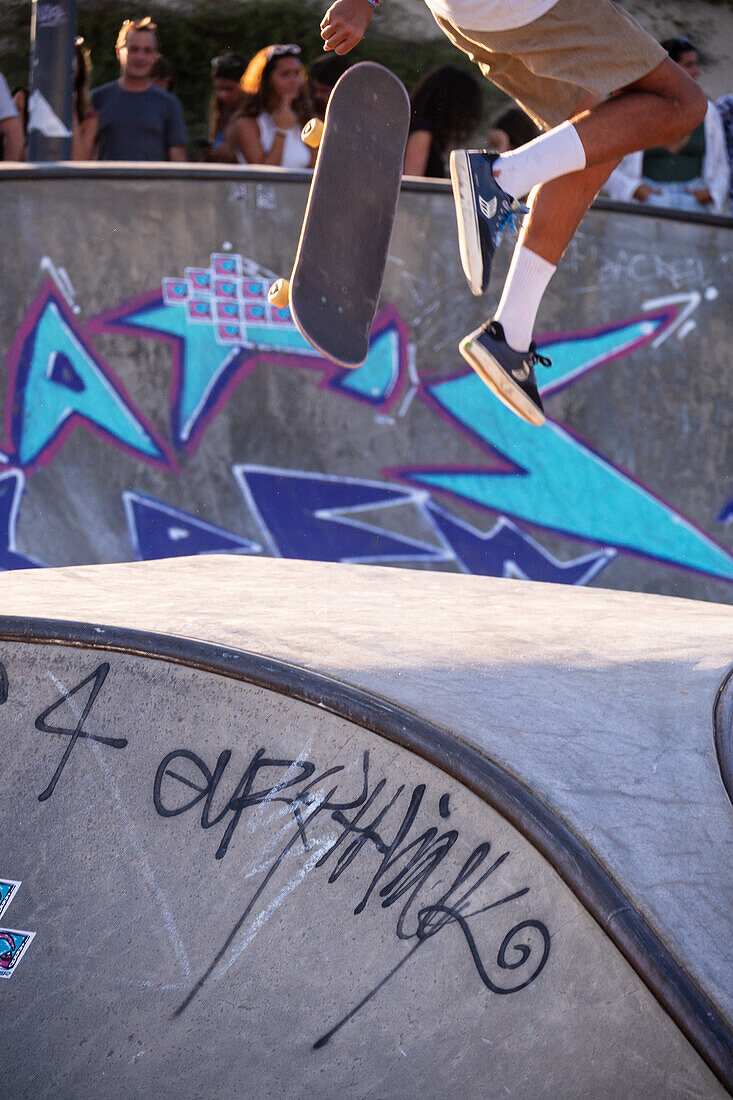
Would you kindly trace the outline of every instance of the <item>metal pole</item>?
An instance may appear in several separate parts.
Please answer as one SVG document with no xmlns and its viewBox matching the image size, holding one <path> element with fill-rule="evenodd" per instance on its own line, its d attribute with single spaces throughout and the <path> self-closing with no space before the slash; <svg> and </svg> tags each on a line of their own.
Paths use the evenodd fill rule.
<svg viewBox="0 0 733 1100">
<path fill-rule="evenodd" d="M 29 85 L 28 160 L 36 162 L 71 160 L 72 107 L 76 26 L 76 0 L 32 0 L 31 39 L 31 55 Z"/>
</svg>

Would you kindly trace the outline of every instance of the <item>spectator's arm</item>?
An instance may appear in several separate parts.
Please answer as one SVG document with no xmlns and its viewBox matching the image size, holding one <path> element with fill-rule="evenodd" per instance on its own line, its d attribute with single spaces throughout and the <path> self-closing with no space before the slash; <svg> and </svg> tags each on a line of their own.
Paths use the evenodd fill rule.
<svg viewBox="0 0 733 1100">
<path fill-rule="evenodd" d="M 704 123 L 705 141 L 706 147 L 702 174 L 704 182 L 712 200 L 712 205 L 716 213 L 726 214 L 730 181 L 730 172 L 723 124 L 717 109 L 713 103 L 709 103 Z"/>
<path fill-rule="evenodd" d="M 268 153 L 264 152 L 261 142 L 259 128 L 254 118 L 240 117 L 227 128 L 227 141 L 232 149 L 241 153 L 248 164 L 260 164 L 279 165 L 282 159 L 284 140 L 281 136 L 276 134 L 272 147 Z"/>
<path fill-rule="evenodd" d="M 0 131 L 2 131 L 4 152 L 3 159 L 7 161 L 22 161 L 24 158 L 25 138 L 20 118 L 17 115 L 0 120 Z"/>
<path fill-rule="evenodd" d="M 417 130 L 409 135 L 406 147 L 403 171 L 405 175 L 424 176 L 428 162 L 432 140 L 432 134 L 426 130 Z"/>
<path fill-rule="evenodd" d="M 95 150 L 98 133 L 98 116 L 95 112 L 91 112 L 78 124 L 75 118 L 72 130 L 72 161 L 90 161 L 95 159 Z"/>
<path fill-rule="evenodd" d="M 218 163 L 236 163 L 236 158 L 224 139 L 217 144 L 210 147 L 204 159 L 209 162 Z"/>
<path fill-rule="evenodd" d="M 185 146 L 174 146 L 169 149 L 169 160 L 172 162 L 185 162 L 188 160 L 186 148 Z"/>
</svg>

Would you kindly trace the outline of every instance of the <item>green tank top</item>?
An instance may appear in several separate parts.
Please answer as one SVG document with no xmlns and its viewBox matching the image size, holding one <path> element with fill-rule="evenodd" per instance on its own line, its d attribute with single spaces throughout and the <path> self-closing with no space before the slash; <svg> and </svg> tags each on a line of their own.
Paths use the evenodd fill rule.
<svg viewBox="0 0 733 1100">
<path fill-rule="evenodd" d="M 677 182 L 686 182 L 701 176 L 706 145 L 703 122 L 692 133 L 686 146 L 678 153 L 674 154 L 662 147 L 651 148 L 644 153 L 642 176 L 653 181 L 662 183 Z"/>
</svg>

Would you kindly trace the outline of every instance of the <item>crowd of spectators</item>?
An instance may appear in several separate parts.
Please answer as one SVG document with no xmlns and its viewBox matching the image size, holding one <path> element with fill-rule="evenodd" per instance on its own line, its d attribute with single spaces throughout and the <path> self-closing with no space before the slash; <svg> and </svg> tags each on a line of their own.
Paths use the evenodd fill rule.
<svg viewBox="0 0 733 1100">
<path fill-rule="evenodd" d="M 204 160 L 232 164 L 262 164 L 296 168 L 310 168 L 316 155 L 300 139 L 301 126 L 312 116 L 323 118 L 331 90 L 350 62 L 334 54 L 319 59 L 306 69 L 299 44 L 266 45 L 250 59 L 234 52 L 212 59 L 207 141 L 201 153 Z M 148 18 L 124 21 L 115 44 L 120 78 L 90 90 L 91 57 L 81 38 L 76 43 L 73 97 L 72 159 L 83 161 L 185 161 L 189 153 L 183 109 L 175 91 L 175 75 L 169 61 L 159 53 L 157 26 Z M 694 132 L 675 145 L 631 155 L 620 164 L 607 183 L 605 193 L 613 199 L 684 209 L 733 214 L 731 167 L 733 163 L 733 94 L 710 103 L 705 121 Z M 449 150 L 475 140 L 481 124 L 482 98 L 479 80 L 461 68 L 446 64 L 422 77 L 411 94 L 412 122 L 405 157 L 405 174 L 444 177 Z M 0 160 L 25 160 L 28 123 L 27 91 L 19 87 L 12 94 L 0 73 Z M 516 106 L 493 119 L 484 144 L 499 153 L 517 148 L 539 134 L 534 122 Z M 688 39 L 672 39 L 661 43 L 675 61 L 697 80 L 700 75 L 697 49 Z"/>
</svg>

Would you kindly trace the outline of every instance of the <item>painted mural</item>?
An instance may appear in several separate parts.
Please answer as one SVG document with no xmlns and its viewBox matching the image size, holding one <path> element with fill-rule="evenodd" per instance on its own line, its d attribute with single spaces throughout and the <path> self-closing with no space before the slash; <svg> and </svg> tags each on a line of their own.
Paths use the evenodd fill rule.
<svg viewBox="0 0 733 1100">
<path fill-rule="evenodd" d="M 643 300 L 637 313 L 598 328 L 545 334 L 538 338 L 539 351 L 552 360 L 538 380 L 550 416 L 540 431 L 512 415 L 459 360 L 443 377 L 422 378 L 415 352 L 415 335 L 397 308 L 385 302 L 377 316 L 366 363 L 349 372 L 320 357 L 300 336 L 288 313 L 267 303 L 267 290 L 276 273 L 230 247 L 192 258 L 183 271 L 164 271 L 148 292 L 86 318 L 75 300 L 70 274 L 43 257 L 37 291 L 10 343 L 0 490 L 0 569 L 55 564 L 52 545 L 16 546 L 16 528 L 27 481 L 38 470 L 53 464 L 73 431 L 92 431 L 111 454 L 120 449 L 140 464 L 179 478 L 184 457 L 195 453 L 236 389 L 247 386 L 256 368 L 264 363 L 317 376 L 319 386 L 347 408 L 356 404 L 371 409 L 385 429 L 397 432 L 410 407 L 419 402 L 430 416 L 439 456 L 441 439 L 461 437 L 472 462 L 382 466 L 378 478 L 238 461 L 228 470 L 258 537 L 245 538 L 130 484 L 121 496 L 129 538 L 129 557 L 138 560 L 215 552 L 258 554 L 327 561 L 418 565 L 481 574 L 581 585 L 591 583 L 619 555 L 632 555 L 726 581 L 733 580 L 733 556 L 678 510 L 552 415 L 552 396 L 642 348 L 689 336 L 699 309 L 719 294 L 713 286 Z M 135 393 L 127 392 L 110 361 L 98 349 L 100 335 L 163 343 L 170 358 L 169 422 L 165 433 L 156 427 Z M 580 553 L 563 560 L 543 545 L 541 532 L 586 544 Z M 408 511 L 418 517 L 422 538 L 409 536 L 388 521 Z M 731 521 L 731 502 L 710 510 L 717 525 Z"/>
</svg>

